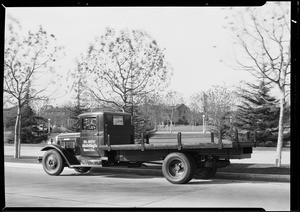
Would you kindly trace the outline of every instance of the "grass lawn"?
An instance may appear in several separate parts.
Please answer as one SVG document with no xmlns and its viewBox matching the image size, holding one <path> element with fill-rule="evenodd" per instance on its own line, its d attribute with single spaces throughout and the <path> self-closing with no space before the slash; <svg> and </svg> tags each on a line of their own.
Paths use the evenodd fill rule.
<svg viewBox="0 0 300 212">
<path fill-rule="evenodd" d="M 43 142 L 39 143 L 21 143 L 21 149 L 22 147 L 22 146 L 26 146 L 39 147 L 43 147 L 47 145 L 47 142 Z M 5 146 L 14 146 L 14 144 L 13 143 L 9 143 L 5 142 L 4 145 Z"/>
</svg>

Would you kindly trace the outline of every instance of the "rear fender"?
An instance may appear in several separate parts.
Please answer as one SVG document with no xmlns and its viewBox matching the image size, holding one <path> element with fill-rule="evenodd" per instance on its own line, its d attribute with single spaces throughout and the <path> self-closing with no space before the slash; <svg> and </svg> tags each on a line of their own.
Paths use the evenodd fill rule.
<svg viewBox="0 0 300 212">
<path fill-rule="evenodd" d="M 65 149 L 58 145 L 54 144 L 49 144 L 51 145 L 47 145 L 40 150 L 42 151 L 46 151 L 52 149 L 54 149 L 59 152 L 62 157 L 63 157 L 66 162 L 68 166 L 76 165 L 80 165 L 80 163 L 77 159 L 74 154 L 71 153 Z"/>
</svg>

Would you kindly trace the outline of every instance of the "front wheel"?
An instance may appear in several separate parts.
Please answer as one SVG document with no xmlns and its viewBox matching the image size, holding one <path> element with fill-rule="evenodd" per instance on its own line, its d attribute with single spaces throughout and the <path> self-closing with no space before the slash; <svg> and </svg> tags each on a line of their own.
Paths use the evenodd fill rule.
<svg viewBox="0 0 300 212">
<path fill-rule="evenodd" d="M 48 150 L 44 155 L 42 161 L 43 168 L 46 173 L 50 175 L 58 175 L 63 171 L 64 167 L 64 161 L 60 154 L 56 150 L 52 149 L 50 150 Z"/>
<path fill-rule="evenodd" d="M 165 178 L 170 182 L 174 184 L 183 184 L 187 183 L 191 180 L 194 175 L 195 169 L 195 163 L 193 158 L 183 153 L 177 152 L 173 152 L 175 153 L 170 153 L 164 160 L 162 168 L 162 171 Z"/>
</svg>

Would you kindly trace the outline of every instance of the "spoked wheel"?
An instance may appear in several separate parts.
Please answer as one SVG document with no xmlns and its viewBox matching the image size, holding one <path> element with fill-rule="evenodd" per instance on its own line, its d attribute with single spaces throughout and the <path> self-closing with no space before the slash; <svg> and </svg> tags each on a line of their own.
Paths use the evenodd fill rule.
<svg viewBox="0 0 300 212">
<path fill-rule="evenodd" d="M 64 167 L 64 161 L 60 154 L 55 150 L 51 149 L 52 150 L 47 151 L 44 155 L 42 160 L 43 168 L 47 174 L 52 175 L 58 175 L 63 171 Z"/>
<path fill-rule="evenodd" d="M 196 179 L 208 179 L 212 178 L 215 174 L 217 170 L 217 168 L 213 167 L 198 167 L 195 172 L 194 177 Z"/>
<path fill-rule="evenodd" d="M 164 177 L 170 182 L 176 184 L 183 184 L 187 183 L 191 180 L 194 175 L 195 169 L 195 163 L 193 158 L 183 153 L 175 152 L 176 153 L 171 153 L 165 158 L 163 163 L 162 170 Z"/>
<path fill-rule="evenodd" d="M 86 173 L 90 171 L 91 169 L 91 167 L 80 167 L 78 168 L 74 168 L 75 171 L 84 174 L 82 173 Z"/>
</svg>

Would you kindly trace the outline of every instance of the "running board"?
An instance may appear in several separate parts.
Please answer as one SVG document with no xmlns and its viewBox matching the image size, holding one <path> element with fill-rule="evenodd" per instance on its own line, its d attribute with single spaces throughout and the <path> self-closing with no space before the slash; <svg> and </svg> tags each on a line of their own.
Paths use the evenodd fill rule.
<svg viewBox="0 0 300 212">
<path fill-rule="evenodd" d="M 76 156 L 78 161 L 79 161 L 80 164 L 69 165 L 71 166 L 69 167 L 76 166 L 91 166 L 95 165 L 97 166 L 102 165 L 102 161 L 107 161 L 108 159 L 108 157 L 103 157 L 97 158 L 84 156 L 78 155 L 80 156 Z"/>
<path fill-rule="evenodd" d="M 108 159 L 108 157 L 102 157 L 99 159 L 92 159 L 88 157 L 84 157 L 78 156 L 77 158 L 80 163 L 81 164 L 73 164 L 75 165 L 70 164 L 69 166 L 70 168 L 79 167 L 93 167 L 93 166 L 97 167 L 102 166 L 102 161 L 107 161 Z M 39 156 L 38 159 L 38 163 L 42 163 L 43 156 Z"/>
</svg>

